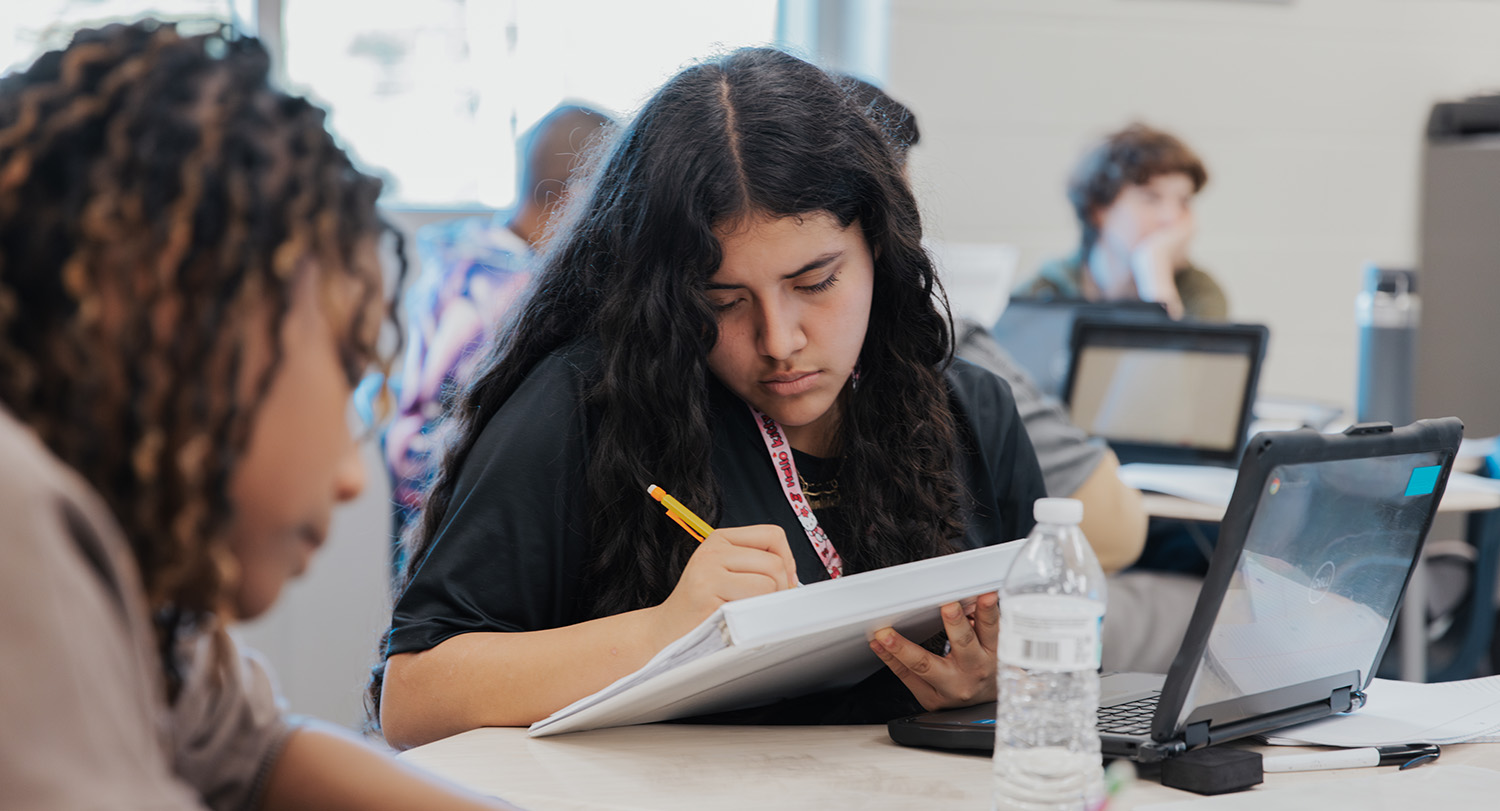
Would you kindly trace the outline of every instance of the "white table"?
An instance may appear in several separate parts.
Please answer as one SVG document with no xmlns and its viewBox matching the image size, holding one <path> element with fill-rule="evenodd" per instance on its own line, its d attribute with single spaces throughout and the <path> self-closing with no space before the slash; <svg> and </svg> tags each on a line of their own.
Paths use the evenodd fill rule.
<svg viewBox="0 0 1500 811">
<path fill-rule="evenodd" d="M 405 752 L 400 757 L 478 792 L 504 798 L 531 811 L 661 811 L 715 809 L 753 809 L 835 811 L 842 809 L 990 809 L 991 760 L 985 755 L 906 748 L 890 742 L 884 726 L 746 727 L 652 724 L 530 739 L 521 728 L 482 728 Z M 1143 778 L 1109 805 L 1112 811 L 1133 809 L 1140 805 L 1199 797 Z M 1500 744 L 1469 744 L 1445 747 L 1439 764 L 1462 764 L 1500 770 Z M 1396 768 L 1269 774 L 1260 790 L 1316 781 L 1339 780 L 1394 772 Z M 1274 747 L 1278 754 L 1309 751 L 1300 747 Z"/>
<path fill-rule="evenodd" d="M 1225 506 L 1203 503 L 1165 494 L 1145 492 L 1142 495 L 1144 507 L 1149 515 L 1155 517 L 1212 522 L 1221 522 L 1225 513 Z M 1500 508 L 1500 489 L 1483 489 L 1471 486 L 1458 487 L 1451 483 L 1438 507 L 1438 513 L 1464 513 L 1484 511 Z"/>
</svg>

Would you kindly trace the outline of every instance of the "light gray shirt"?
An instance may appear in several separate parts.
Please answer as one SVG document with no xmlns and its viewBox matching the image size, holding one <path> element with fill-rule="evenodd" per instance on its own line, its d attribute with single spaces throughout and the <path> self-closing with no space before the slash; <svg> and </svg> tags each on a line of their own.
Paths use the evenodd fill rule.
<svg viewBox="0 0 1500 811">
<path fill-rule="evenodd" d="M 1102 440 L 1091 437 L 1071 421 L 1063 404 L 1042 392 L 1026 373 L 993 337 L 988 329 L 973 320 L 960 319 L 955 326 L 956 356 L 1001 376 L 1009 383 L 1023 424 L 1030 438 L 1041 468 L 1048 496 L 1069 497 L 1080 488 L 1097 467 L 1107 448 Z"/>
<path fill-rule="evenodd" d="M 224 632 L 201 634 L 182 639 L 183 687 L 170 706 L 144 589 L 134 557 L 106 505 L 77 474 L 52 455 L 29 429 L 0 407 L 0 547 L 5 553 L 0 565 L 0 805 L 30 809 L 240 809 L 256 807 L 272 766 L 290 733 L 266 671 L 252 658 L 241 655 Z"/>
</svg>

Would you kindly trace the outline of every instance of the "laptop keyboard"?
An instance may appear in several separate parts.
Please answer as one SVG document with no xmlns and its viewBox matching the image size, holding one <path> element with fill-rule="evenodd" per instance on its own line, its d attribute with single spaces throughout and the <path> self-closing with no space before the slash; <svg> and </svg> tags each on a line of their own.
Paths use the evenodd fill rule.
<svg viewBox="0 0 1500 811">
<path fill-rule="evenodd" d="M 1108 707 L 1100 707 L 1098 711 L 1097 728 L 1101 732 L 1131 735 L 1143 735 L 1148 733 L 1157 707 L 1159 695 L 1152 695 L 1144 698 Z"/>
</svg>

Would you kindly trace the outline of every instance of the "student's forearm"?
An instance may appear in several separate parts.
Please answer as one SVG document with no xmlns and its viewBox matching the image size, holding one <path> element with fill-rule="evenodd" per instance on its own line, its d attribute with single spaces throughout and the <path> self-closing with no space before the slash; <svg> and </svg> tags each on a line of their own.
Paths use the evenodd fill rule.
<svg viewBox="0 0 1500 811">
<path fill-rule="evenodd" d="M 1124 484 L 1118 477 L 1119 466 L 1116 454 L 1107 451 L 1087 480 L 1070 496 L 1083 502 L 1085 506 L 1081 527 L 1105 572 L 1111 573 L 1131 565 L 1140 555 L 1144 545 L 1147 529 L 1147 517 L 1139 491 Z"/>
<path fill-rule="evenodd" d="M 785 589 L 796 583 L 796 565 L 782 529 L 772 524 L 715 529 L 694 551 L 670 595 L 656 606 L 544 631 L 505 633 L 468 633 L 453 637 L 427 651 L 394 655 L 387 662 L 380 713 L 388 743 L 404 749 L 481 726 L 527 726 L 635 671 L 671 642 L 690 631 L 726 602 Z"/>
<path fill-rule="evenodd" d="M 387 741 L 397 748 L 408 748 L 482 726 L 526 726 L 638 669 L 667 644 L 692 628 L 668 626 L 658 609 L 643 609 L 561 628 L 525 633 L 468 633 L 453 637 L 424 652 L 393 655 L 387 663 L 380 713 Z"/>
<path fill-rule="evenodd" d="M 475 795 L 403 764 L 343 732 L 313 724 L 294 731 L 274 765 L 261 807 L 265 809 L 321 811 L 403 809 L 452 809 L 456 811 L 498 811 L 515 808 L 503 802 Z"/>
</svg>

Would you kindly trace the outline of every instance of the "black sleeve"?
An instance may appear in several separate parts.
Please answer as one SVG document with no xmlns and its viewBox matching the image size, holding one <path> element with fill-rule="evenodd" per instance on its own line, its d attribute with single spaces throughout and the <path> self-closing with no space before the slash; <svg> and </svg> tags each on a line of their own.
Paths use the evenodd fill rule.
<svg viewBox="0 0 1500 811">
<path fill-rule="evenodd" d="M 1033 506 L 1035 500 L 1046 496 L 1045 485 L 1033 447 L 1020 419 L 1010 387 L 1001 377 L 962 360 L 955 362 L 947 377 L 964 428 L 967 432 L 960 468 L 974 504 L 965 545 L 975 547 L 1025 537 L 1034 525 Z"/>
<path fill-rule="evenodd" d="M 588 424 L 581 404 L 582 375 L 578 354 L 558 353 L 543 360 L 487 424 L 463 465 L 436 540 L 394 606 L 388 654 L 424 651 L 455 635 L 475 631 L 533 631 L 572 624 L 585 619 L 580 585 L 589 546 L 581 487 L 587 455 Z"/>
</svg>

